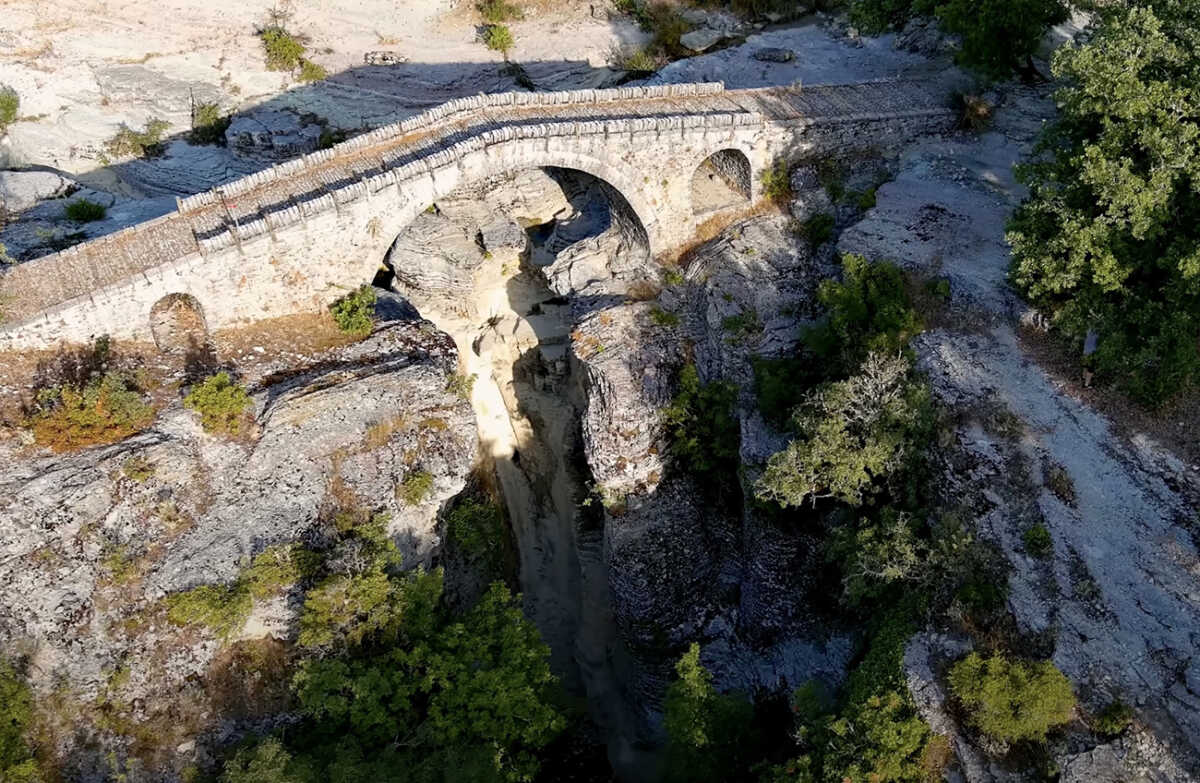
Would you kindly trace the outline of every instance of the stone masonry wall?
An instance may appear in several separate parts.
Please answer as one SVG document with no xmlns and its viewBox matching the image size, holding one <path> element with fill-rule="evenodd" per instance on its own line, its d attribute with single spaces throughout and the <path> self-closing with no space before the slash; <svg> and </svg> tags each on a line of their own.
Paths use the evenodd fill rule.
<svg viewBox="0 0 1200 783">
<path fill-rule="evenodd" d="M 318 310 L 349 289 L 369 280 L 392 240 L 420 211 L 458 186 L 503 173 L 548 166 L 577 169 L 600 178 L 622 194 L 641 223 L 653 254 L 661 255 L 689 240 L 694 228 L 690 186 L 692 173 L 709 156 L 722 149 L 740 150 L 751 161 L 753 198 L 759 197 L 759 174 L 778 157 L 796 158 L 899 143 L 917 135 L 946 130 L 953 121 L 949 109 L 931 100 L 917 101 L 910 94 L 891 96 L 887 86 L 854 85 L 855 103 L 816 91 L 721 91 L 720 85 L 677 85 L 672 87 L 473 97 L 449 103 L 412 120 L 365 134 L 337 147 L 285 163 L 210 192 L 180 200 L 178 212 L 67 251 L 15 267 L 0 282 L 0 350 L 34 349 L 106 334 L 122 339 L 149 339 L 149 313 L 156 301 L 170 294 L 191 294 L 200 304 L 210 330 L 281 315 Z M 486 124 L 477 132 L 459 132 L 447 146 L 438 135 L 381 151 L 377 148 L 397 136 L 435 127 L 449 117 L 460 123 L 479 112 L 547 107 L 559 110 L 623 100 L 653 101 L 674 96 L 671 107 L 694 100 L 696 113 L 589 120 L 567 119 L 507 125 Z M 886 94 L 894 105 L 880 105 Z M 860 104 L 873 113 L 853 111 Z"/>
</svg>

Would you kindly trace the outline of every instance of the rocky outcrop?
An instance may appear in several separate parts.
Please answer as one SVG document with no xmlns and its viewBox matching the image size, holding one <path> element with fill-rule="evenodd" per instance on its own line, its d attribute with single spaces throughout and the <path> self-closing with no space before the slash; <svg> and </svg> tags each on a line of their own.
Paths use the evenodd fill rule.
<svg viewBox="0 0 1200 783">
<path fill-rule="evenodd" d="M 0 447 L 0 652 L 29 658 L 38 692 L 54 688 L 87 716 L 104 700 L 132 704 L 136 720 L 157 724 L 164 737 L 180 731 L 179 742 L 211 729 L 213 713 L 202 710 L 187 720 L 163 721 L 191 700 L 205 701 L 214 690 L 201 688 L 221 647 L 208 635 L 166 624 L 160 600 L 167 593 L 201 584 L 227 583 L 264 547 L 296 541 L 335 511 L 350 506 L 390 514 L 389 528 L 410 566 L 428 562 L 440 546 L 439 509 L 462 489 L 477 457 L 477 437 L 470 405 L 445 387 L 458 365 L 454 344 L 424 321 L 384 323 L 366 340 L 289 365 L 287 375 L 265 380 L 252 389 L 256 430 L 245 439 L 227 440 L 202 433 L 194 415 L 175 403 L 161 414 L 151 429 L 120 443 L 68 455 L 47 456 L 23 451 L 10 439 Z M 290 636 L 297 607 L 279 599 L 257 605 L 246 636 Z M 417 470 L 431 474 L 432 490 L 417 505 L 409 505 L 397 495 L 397 486 Z M 67 742 L 103 738 L 103 747 L 118 749 L 125 742 L 79 716 Z"/>
</svg>

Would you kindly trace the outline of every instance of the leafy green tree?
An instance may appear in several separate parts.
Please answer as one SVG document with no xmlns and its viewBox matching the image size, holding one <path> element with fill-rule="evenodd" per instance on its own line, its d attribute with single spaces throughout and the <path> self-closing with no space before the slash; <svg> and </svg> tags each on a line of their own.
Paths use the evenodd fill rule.
<svg viewBox="0 0 1200 783">
<path fill-rule="evenodd" d="M 921 761 L 930 736 L 929 728 L 919 716 L 906 694 L 893 690 L 869 697 L 861 704 L 854 705 L 840 717 L 830 722 L 826 729 L 829 745 L 825 762 L 825 780 L 831 783 L 902 783 L 924 783 L 928 778 Z"/>
<path fill-rule="evenodd" d="M 851 20 L 864 31 L 873 34 L 883 33 L 890 28 L 901 28 L 912 16 L 936 16 L 947 30 L 962 36 L 961 61 L 991 76 L 1003 77 L 1022 64 L 1028 65 L 1044 34 L 1049 27 L 1068 18 L 1066 4 L 1059 0 L 922 0 L 852 0 L 850 11 Z"/>
<path fill-rule="evenodd" d="M 859 373 L 846 380 L 821 386 L 807 395 L 791 420 L 798 436 L 784 450 L 773 455 L 757 485 L 758 498 L 793 507 L 831 497 L 851 505 L 861 505 L 883 490 L 920 455 L 931 428 L 931 406 L 928 387 L 911 379 L 908 361 L 901 357 L 886 358 L 878 354 L 869 354 Z"/>
<path fill-rule="evenodd" d="M 676 665 L 678 678 L 668 689 L 664 705 L 664 723 L 668 736 L 666 763 L 666 779 L 672 781 L 725 781 L 737 778 L 754 758 L 749 735 L 753 712 L 752 703 L 738 696 L 718 693 L 712 683 L 712 676 L 700 662 L 700 646 L 694 642 Z"/>
<path fill-rule="evenodd" d="M 274 738 L 267 738 L 253 747 L 241 750 L 225 767 L 220 777 L 221 783 L 317 783 L 318 778 L 310 765 L 303 760 L 294 759 L 279 740 Z"/>
<path fill-rule="evenodd" d="M 736 386 L 719 380 L 702 385 L 695 364 L 687 364 L 680 371 L 677 393 L 670 406 L 664 409 L 663 418 L 670 442 L 670 451 L 688 471 L 700 475 L 722 474 L 728 475 L 736 470 L 740 443 L 740 431 L 737 419 L 732 414 L 737 395 Z"/>
<path fill-rule="evenodd" d="M 1016 211 L 1009 227 L 1014 282 L 1034 303 L 1052 313 L 1056 324 L 1080 346 L 1090 330 L 1098 336 L 1095 353 L 1086 360 L 1103 376 L 1111 377 L 1136 399 L 1157 405 L 1200 377 L 1200 174 L 1200 5 L 1188 0 L 1156 0 L 1150 4 L 1110 11 L 1089 43 L 1061 48 L 1052 62 L 1055 76 L 1066 84 L 1056 95 L 1061 116 L 1044 134 L 1034 159 L 1018 171 L 1030 188 L 1030 198 Z"/>
<path fill-rule="evenodd" d="M 407 768 L 410 780 L 531 780 L 538 767 L 537 750 L 545 746 L 564 727 L 564 719 L 552 705 L 549 696 L 555 681 L 547 662 L 548 651 L 534 626 L 523 617 L 518 603 L 498 582 L 461 621 L 439 627 L 429 624 L 400 644 L 379 654 L 362 657 L 314 659 L 306 662 L 297 676 L 296 688 L 301 708 L 324 738 L 354 737 L 359 750 L 400 746 L 408 749 L 395 764 Z M 339 764 L 343 770 L 360 769 L 365 762 L 354 762 L 355 750 L 343 744 Z"/>
<path fill-rule="evenodd" d="M 963 37 L 960 61 L 991 76 L 1004 77 L 1022 63 L 1032 69 L 1031 58 L 1048 28 L 1067 19 L 1068 11 L 1062 0 L 948 0 L 936 7 L 936 13 L 946 29 Z"/>
<path fill-rule="evenodd" d="M 828 375 L 854 372 L 871 352 L 893 355 L 902 352 L 911 338 L 923 331 L 921 319 L 911 305 L 904 274 L 897 265 L 884 261 L 873 263 L 858 255 L 844 254 L 841 260 L 843 272 L 841 281 L 831 279 L 823 280 L 818 290 L 819 301 L 829 310 L 825 321 L 805 334 L 804 341 L 820 360 L 832 364 L 835 370 Z"/>
<path fill-rule="evenodd" d="M 1069 680 L 1049 661 L 1034 662 L 1012 661 L 997 652 L 986 659 L 974 652 L 954 665 L 948 676 L 953 693 L 969 711 L 971 722 L 987 735 L 1002 741 L 1043 740 L 1050 730 L 1069 721 L 1074 711 L 1075 699 Z"/>
<path fill-rule="evenodd" d="M 441 593 L 441 574 L 418 571 L 399 575 L 400 554 L 386 532 L 387 515 L 375 515 L 361 521 L 348 514 L 338 518 L 343 536 L 326 557 L 325 570 L 307 592 L 299 623 L 298 641 L 301 646 L 326 650 L 338 649 L 367 642 L 392 643 L 418 629 L 428 629 Z"/>
</svg>

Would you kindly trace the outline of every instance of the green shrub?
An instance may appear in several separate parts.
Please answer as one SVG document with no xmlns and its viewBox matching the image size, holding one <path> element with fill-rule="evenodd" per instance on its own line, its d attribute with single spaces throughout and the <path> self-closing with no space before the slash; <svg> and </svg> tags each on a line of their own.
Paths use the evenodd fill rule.
<svg viewBox="0 0 1200 783">
<path fill-rule="evenodd" d="M 1048 558 L 1054 553 L 1053 540 L 1049 531 L 1044 525 L 1036 524 L 1024 531 L 1022 538 L 1026 552 L 1033 557 L 1042 558 Z"/>
<path fill-rule="evenodd" d="M 968 711 L 970 721 L 982 731 L 994 739 L 1011 742 L 1022 740 L 1043 741 L 1050 730 L 1070 721 L 1075 705 L 1075 698 L 1069 680 L 1049 661 L 1033 662 L 1011 661 L 997 652 L 986 659 L 975 652 L 954 665 L 948 676 L 953 693 Z"/>
<path fill-rule="evenodd" d="M 877 200 L 877 187 L 871 187 L 857 196 L 856 201 L 856 206 L 861 210 L 867 210 L 876 206 Z"/>
<path fill-rule="evenodd" d="M 909 298 L 904 273 L 890 262 L 869 263 L 863 256 L 847 254 L 842 257 L 843 281 L 824 280 L 818 290 L 818 299 L 830 311 L 824 322 L 805 333 L 804 342 L 819 358 L 836 372 L 849 372 L 862 363 L 868 353 L 874 352 L 887 355 L 895 355 L 904 350 L 910 339 L 922 331 L 923 325 Z"/>
<path fill-rule="evenodd" d="M 421 470 L 413 472 L 406 476 L 397 489 L 397 496 L 408 505 L 418 505 L 426 499 L 432 490 L 433 486 L 433 475 L 427 471 Z"/>
<path fill-rule="evenodd" d="M 759 499 L 792 508 L 828 497 L 857 507 L 887 488 L 897 493 L 896 480 L 922 456 L 932 430 L 932 409 L 928 386 L 911 379 L 907 359 L 872 353 L 867 358 L 857 374 L 844 381 L 827 384 L 807 394 L 791 420 L 798 436 L 784 450 L 773 455 L 756 486 Z"/>
<path fill-rule="evenodd" d="M 480 0 L 476 6 L 483 20 L 488 23 L 495 24 L 524 18 L 524 14 L 520 6 L 507 0 Z"/>
<path fill-rule="evenodd" d="M 722 321 L 722 330 L 729 334 L 729 341 L 733 342 L 751 338 L 761 333 L 762 325 L 755 310 L 749 309 L 735 315 L 726 317 Z"/>
<path fill-rule="evenodd" d="M 265 599 L 306 577 L 311 576 L 316 566 L 316 555 L 308 550 L 296 545 L 281 545 L 268 548 L 255 557 L 250 566 L 239 576 L 239 585 L 245 587 L 254 598 Z"/>
<path fill-rule="evenodd" d="M 36 761 L 26 739 L 33 726 L 33 698 L 23 677 L 12 665 L 0 658 L 0 781 L 15 783 L 38 783 L 42 778 Z"/>
<path fill-rule="evenodd" d="M 1089 331 L 1099 336 L 1095 352 L 1084 361 L 1100 378 L 1112 380 L 1137 401 L 1156 407 L 1200 379 L 1200 288 L 1196 284 L 1200 251 L 1200 205 L 1192 192 L 1200 153 L 1194 118 L 1200 115 L 1200 98 L 1192 87 L 1200 62 L 1200 7 L 1193 3 L 1164 2 L 1145 5 L 1112 4 L 1088 43 L 1059 49 L 1053 60 L 1054 76 L 1065 85 L 1055 94 L 1060 116 L 1044 133 L 1036 157 L 1018 169 L 1019 178 L 1030 187 L 1030 197 L 1013 215 L 1007 236 L 1013 250 L 1012 280 L 1037 306 L 1052 314 L 1056 326 L 1080 349 Z M 1161 139 L 1175 140 L 1163 147 Z"/>
<path fill-rule="evenodd" d="M 165 133 L 170 126 L 167 121 L 151 117 L 142 131 L 136 131 L 123 124 L 115 135 L 105 143 L 105 152 L 115 157 L 153 157 L 161 154 L 164 150 L 163 139 Z"/>
<path fill-rule="evenodd" d="M 509 51 L 514 45 L 514 39 L 510 30 L 506 25 L 500 24 L 487 25 L 483 33 L 483 42 L 490 49 L 500 52 L 506 56 Z"/>
<path fill-rule="evenodd" d="M 140 455 L 127 458 L 122 465 L 121 471 L 124 476 L 136 482 L 141 483 L 147 480 L 154 475 L 155 469 L 154 465 L 145 457 Z"/>
<path fill-rule="evenodd" d="M 798 234 L 809 242 L 813 247 L 817 247 L 830 240 L 833 236 L 836 223 L 834 216 L 824 213 L 817 213 L 799 224 Z"/>
<path fill-rule="evenodd" d="M 1133 710 L 1119 699 L 1115 699 L 1107 705 L 1095 716 L 1091 722 L 1092 729 L 1102 736 L 1114 737 L 1123 733 L 1133 721 Z"/>
<path fill-rule="evenodd" d="M 107 214 L 107 208 L 103 205 L 90 200 L 81 198 L 70 201 L 64 206 L 64 217 L 69 220 L 77 222 L 92 222 L 104 219 Z"/>
<path fill-rule="evenodd" d="M 309 83 L 321 81 L 327 78 L 328 74 L 327 70 L 322 66 L 308 59 L 302 59 L 300 65 L 300 69 L 297 78 L 301 83 Z"/>
<path fill-rule="evenodd" d="M 651 50 L 645 47 L 636 47 L 628 50 L 621 50 L 614 59 L 613 66 L 620 69 L 638 72 L 652 72 L 661 67 L 662 61 Z"/>
<path fill-rule="evenodd" d="M 680 317 L 676 313 L 666 310 L 661 307 L 656 305 L 650 309 L 650 316 L 652 321 L 657 325 L 665 327 L 674 327 L 679 325 L 680 321 Z"/>
<path fill-rule="evenodd" d="M 474 373 L 469 375 L 460 372 L 456 372 L 447 379 L 445 390 L 464 400 L 470 400 L 477 377 Z"/>
<path fill-rule="evenodd" d="M 66 451 L 123 439 L 148 426 L 154 418 L 154 408 L 145 399 L 130 377 L 118 372 L 108 372 L 101 375 L 94 375 L 79 385 L 68 383 L 40 390 L 37 395 L 34 412 L 28 421 L 37 442 L 56 451 Z"/>
<path fill-rule="evenodd" d="M 375 290 L 371 285 L 364 285 L 356 290 L 338 299 L 329 307 L 337 326 L 341 332 L 357 336 L 365 336 L 370 333 L 374 325 L 374 309 L 377 298 Z"/>
<path fill-rule="evenodd" d="M 784 203 L 792 198 L 792 190 L 790 169 L 786 161 L 779 159 L 774 162 L 772 166 L 762 172 L 761 179 L 763 194 L 768 198 L 778 203 Z"/>
<path fill-rule="evenodd" d="M 296 37 L 281 27 L 268 27 L 259 33 L 266 57 L 266 66 L 269 71 L 293 71 L 300 66 L 300 61 L 307 48 Z"/>
<path fill-rule="evenodd" d="M 714 381 L 702 386 L 695 364 L 687 364 L 680 372 L 677 393 L 672 402 L 663 412 L 663 419 L 670 445 L 670 452 L 685 469 L 697 475 L 714 475 L 720 480 L 727 480 L 736 470 L 740 445 L 740 429 L 733 408 L 737 395 L 737 388 L 728 382 Z"/>
<path fill-rule="evenodd" d="M 310 764 L 302 759 L 294 759 L 279 740 L 274 738 L 268 738 L 252 747 L 240 749 L 226 765 L 220 777 L 220 783 L 315 783 L 318 779 Z"/>
<path fill-rule="evenodd" d="M 238 434 L 247 417 L 247 411 L 252 402 L 246 390 L 241 386 L 233 382 L 228 373 L 223 371 L 211 376 L 193 387 L 184 400 L 184 405 L 200 414 L 203 428 L 207 432 L 234 435 Z"/>
<path fill-rule="evenodd" d="M 221 114 L 220 106 L 216 103 L 201 103 L 193 106 L 191 118 L 192 129 L 189 135 L 189 141 L 193 144 L 225 144 L 225 133 L 232 121 L 231 116 Z"/>
<path fill-rule="evenodd" d="M 664 703 L 664 725 L 668 738 L 666 753 L 666 780 L 692 783 L 710 781 L 716 783 L 740 778 L 755 756 L 748 742 L 754 707 L 746 698 L 718 693 L 712 684 L 712 676 L 700 662 L 700 646 L 694 642 L 676 664 L 677 679 L 668 687 Z"/>
<path fill-rule="evenodd" d="M 751 358 L 755 381 L 755 388 L 759 410 L 767 421 L 776 427 L 783 427 L 788 423 L 792 412 L 803 399 L 806 392 L 822 377 L 820 368 L 807 356 L 768 359 L 755 356 Z"/>
<path fill-rule="evenodd" d="M 222 640 L 229 639 L 242 629 L 252 610 L 252 595 L 244 584 L 236 583 L 232 585 L 202 585 L 187 591 L 167 596 L 167 618 L 173 624 L 182 626 L 199 625 L 206 627 Z"/>
<path fill-rule="evenodd" d="M 16 121 L 18 115 L 20 102 L 19 96 L 15 90 L 7 86 L 0 85 L 0 136 L 3 136 L 9 125 Z"/>
<path fill-rule="evenodd" d="M 447 537 L 470 556 L 479 557 L 494 555 L 502 551 L 506 534 L 503 510 L 496 504 L 469 498 L 455 505 L 447 517 Z"/>
</svg>

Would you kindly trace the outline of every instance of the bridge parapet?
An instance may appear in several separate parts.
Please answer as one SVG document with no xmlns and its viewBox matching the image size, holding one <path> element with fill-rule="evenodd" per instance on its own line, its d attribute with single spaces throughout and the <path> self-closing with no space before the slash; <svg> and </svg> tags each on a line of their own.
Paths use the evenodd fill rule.
<svg viewBox="0 0 1200 783">
<path fill-rule="evenodd" d="M 174 269 L 176 283 L 207 304 L 203 290 L 190 290 L 187 275 L 215 286 L 219 266 L 239 295 L 248 259 L 300 253 L 307 233 L 327 231 L 330 221 L 345 223 L 322 250 L 328 256 L 355 252 L 347 241 L 364 230 L 361 217 L 419 210 L 457 185 L 505 171 L 541 166 L 575 167 L 606 180 L 623 194 L 642 222 L 654 250 L 665 251 L 685 240 L 695 220 L 688 194 L 692 173 L 708 155 L 731 147 L 750 159 L 750 183 L 778 155 L 886 143 L 949 127 L 952 113 L 935 91 L 918 82 L 886 81 L 849 85 L 728 90 L 718 83 L 540 93 L 511 93 L 464 97 L 325 149 L 280 164 L 206 192 L 179 199 L 176 212 L 5 270 L 0 277 L 0 348 L 41 344 L 58 329 L 83 330 L 69 320 L 86 312 L 94 334 L 113 327 L 123 292 Z M 251 308 L 229 307 L 229 318 L 246 319 Z M 388 219 L 383 220 L 383 234 L 396 228 Z M 228 261 L 229 255 L 244 257 L 242 264 Z"/>
</svg>

